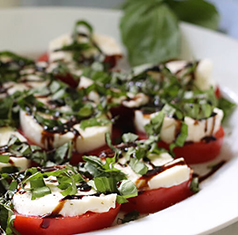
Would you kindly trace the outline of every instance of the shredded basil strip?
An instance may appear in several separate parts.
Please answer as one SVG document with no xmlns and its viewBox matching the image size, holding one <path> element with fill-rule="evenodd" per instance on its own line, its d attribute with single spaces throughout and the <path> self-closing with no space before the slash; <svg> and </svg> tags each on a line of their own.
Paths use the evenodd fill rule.
<svg viewBox="0 0 238 235">
<path fill-rule="evenodd" d="M 173 154 L 173 149 L 178 146 L 181 147 L 183 146 L 185 142 L 188 135 L 188 128 L 187 124 L 186 124 L 183 122 L 181 122 L 181 127 L 180 132 L 173 143 L 170 144 L 169 148 L 171 153 Z"/>
<path fill-rule="evenodd" d="M 124 143 L 127 143 L 136 141 L 138 139 L 138 135 L 136 135 L 132 133 L 126 133 L 122 135 L 122 139 Z"/>
<path fill-rule="evenodd" d="M 9 163 L 9 158 L 10 156 L 6 154 L 2 155 L 0 155 L 0 162 L 3 163 Z"/>
</svg>

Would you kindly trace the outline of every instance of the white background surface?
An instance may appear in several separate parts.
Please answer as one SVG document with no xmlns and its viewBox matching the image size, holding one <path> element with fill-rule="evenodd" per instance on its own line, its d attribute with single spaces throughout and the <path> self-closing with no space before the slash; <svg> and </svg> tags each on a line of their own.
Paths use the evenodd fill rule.
<svg viewBox="0 0 238 235">
<path fill-rule="evenodd" d="M 238 140 L 238 127 L 237 123 L 238 116 L 238 112 L 233 114 L 229 123 L 230 129 L 223 148 L 221 158 L 226 157 L 232 157 L 232 159 L 213 176 L 201 185 L 202 190 L 197 194 L 190 198 L 167 209 L 149 216 L 138 221 L 114 228 L 94 233 L 95 234 L 112 234 L 117 235 L 133 233 L 140 234 L 151 233 L 156 231 L 160 234 L 207 234 L 220 229 L 234 222 L 238 219 L 238 187 L 235 185 L 238 178 L 238 146 L 235 141 Z M 12 10 L 0 11 L 0 50 L 6 49 L 29 55 L 36 56 L 46 51 L 49 40 L 72 29 L 74 21 L 80 18 L 88 19 L 93 24 L 96 31 L 102 33 L 113 35 L 118 41 L 120 39 L 117 26 L 120 13 L 108 11 L 97 11 L 82 9 L 50 9 L 44 9 Z M 238 60 L 238 42 L 223 36 L 194 26 L 182 24 L 183 40 L 183 50 L 182 57 L 193 58 L 198 59 L 208 57 L 214 61 L 214 76 L 221 86 L 223 88 L 234 91 L 234 95 L 238 93 L 238 72 L 237 68 Z M 231 234 L 236 234 L 235 229 L 238 227 L 231 226 Z M 230 234 L 221 230 L 215 235 Z"/>
</svg>

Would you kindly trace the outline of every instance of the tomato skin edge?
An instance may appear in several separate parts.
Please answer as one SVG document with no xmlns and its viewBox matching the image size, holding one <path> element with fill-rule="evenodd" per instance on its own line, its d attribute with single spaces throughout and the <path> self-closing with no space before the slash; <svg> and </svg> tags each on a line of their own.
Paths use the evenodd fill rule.
<svg viewBox="0 0 238 235">
<path fill-rule="evenodd" d="M 202 142 L 204 141 L 196 142 L 191 142 L 185 143 L 186 144 L 182 147 L 175 147 L 173 151 L 177 159 L 178 158 L 183 157 L 185 160 L 187 164 L 195 164 L 204 163 L 215 159 L 220 153 L 224 138 L 224 131 L 222 127 L 222 125 L 219 130 L 216 132 L 214 136 L 217 139 L 206 142 Z M 158 146 L 166 149 L 169 150 L 169 144 L 166 143 L 162 141 L 158 142 Z M 138 134 L 140 139 L 147 139 L 147 138 L 146 134 L 142 133 L 136 133 Z"/>
<path fill-rule="evenodd" d="M 108 227 L 112 224 L 116 217 L 119 212 L 121 205 L 117 203 L 115 208 L 111 208 L 108 212 L 101 213 L 87 212 L 82 215 L 71 217 L 66 217 L 44 218 L 37 216 L 27 216 L 15 213 L 16 218 L 14 219 L 14 223 L 15 229 L 23 235 L 50 235 L 55 234 L 68 235 L 88 232 L 101 229 Z M 47 228 L 42 228 L 41 226 L 44 220 L 48 220 L 46 222 Z"/>
<path fill-rule="evenodd" d="M 46 52 L 42 54 L 41 54 L 37 60 L 37 62 L 48 62 L 49 60 L 49 56 L 47 52 Z"/>
<path fill-rule="evenodd" d="M 128 199 L 129 203 L 122 204 L 122 210 L 128 212 L 134 211 L 135 210 L 142 214 L 145 213 L 152 213 L 157 212 L 173 205 L 193 195 L 193 193 L 190 188 L 190 186 L 192 178 L 192 174 L 191 173 L 189 180 L 186 181 L 178 185 L 173 186 L 168 188 L 160 187 L 162 188 L 146 190 L 140 193 L 139 193 L 137 197 L 130 198 Z"/>
</svg>

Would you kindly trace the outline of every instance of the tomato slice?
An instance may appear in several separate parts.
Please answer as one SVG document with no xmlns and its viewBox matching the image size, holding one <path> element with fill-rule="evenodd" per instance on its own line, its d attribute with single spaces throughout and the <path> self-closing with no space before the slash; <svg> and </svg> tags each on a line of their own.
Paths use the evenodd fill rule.
<svg viewBox="0 0 238 235">
<path fill-rule="evenodd" d="M 37 61 L 40 62 L 48 62 L 49 58 L 47 51 L 46 53 L 45 53 L 41 55 L 40 56 Z"/>
<path fill-rule="evenodd" d="M 16 217 L 14 220 L 14 225 L 16 230 L 22 234 L 20 235 L 54 235 L 52 234 L 68 235 L 82 233 L 102 229 L 111 225 L 115 219 L 120 209 L 121 204 L 117 204 L 115 208 L 111 208 L 108 212 L 100 213 L 88 212 L 79 216 L 67 217 L 44 218 L 37 216 L 26 216 L 21 214 L 15 213 Z"/>
<path fill-rule="evenodd" d="M 122 55 L 110 55 L 112 56 L 107 55 L 104 60 L 104 63 L 108 64 L 109 68 L 112 68 L 116 66 L 117 62 L 121 57 L 122 59 Z"/>
<path fill-rule="evenodd" d="M 175 146 L 174 151 L 176 158 L 183 157 L 185 160 L 187 164 L 197 164 L 207 162 L 212 160 L 216 158 L 220 153 L 223 142 L 224 136 L 224 131 L 222 127 L 220 127 L 220 129 L 216 132 L 214 136 L 216 138 L 210 138 L 208 142 L 207 141 L 193 142 L 188 142 L 182 147 L 176 147 Z M 169 144 L 166 143 L 162 141 L 158 142 L 158 146 L 166 149 L 169 150 Z M 147 138 L 146 134 L 142 133 L 138 133 L 140 139 L 147 139 Z"/>
<path fill-rule="evenodd" d="M 221 92 L 219 86 L 217 86 L 215 90 L 215 94 L 217 99 L 220 99 L 222 97 Z"/>
<path fill-rule="evenodd" d="M 130 198 L 128 199 L 129 203 L 122 204 L 122 210 L 128 212 L 135 210 L 141 213 L 153 213 L 162 210 L 179 202 L 187 198 L 193 194 L 193 193 L 190 189 L 190 185 L 192 177 L 190 177 L 190 179 L 178 185 L 173 186 L 168 188 L 161 188 L 143 191 L 139 193 L 137 197 Z"/>
</svg>

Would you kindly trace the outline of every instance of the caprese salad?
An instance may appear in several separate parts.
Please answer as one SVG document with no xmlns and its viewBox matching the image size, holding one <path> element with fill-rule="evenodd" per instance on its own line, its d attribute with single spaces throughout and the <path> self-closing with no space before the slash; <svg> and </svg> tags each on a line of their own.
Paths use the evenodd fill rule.
<svg viewBox="0 0 238 235">
<path fill-rule="evenodd" d="M 115 40 L 111 37 L 94 33 L 91 25 L 84 21 L 77 21 L 71 34 L 66 34 L 51 41 L 47 53 L 42 54 L 37 61 L 29 59 L 8 51 L 0 51 L 0 218 L 1 234 L 76 234 L 101 229 L 112 225 L 120 210 L 126 217 L 117 219 L 119 223 L 135 219 L 138 215 L 157 212 L 183 200 L 199 191 L 198 178 L 189 164 L 208 162 L 218 156 L 222 146 L 224 135 L 222 120 L 235 105 L 221 96 L 218 85 L 211 78 L 212 65 L 210 60 L 190 61 L 175 60 L 156 65 L 143 65 L 132 69 L 128 72 L 121 71 L 116 62 L 122 57 L 122 53 Z"/>
</svg>

